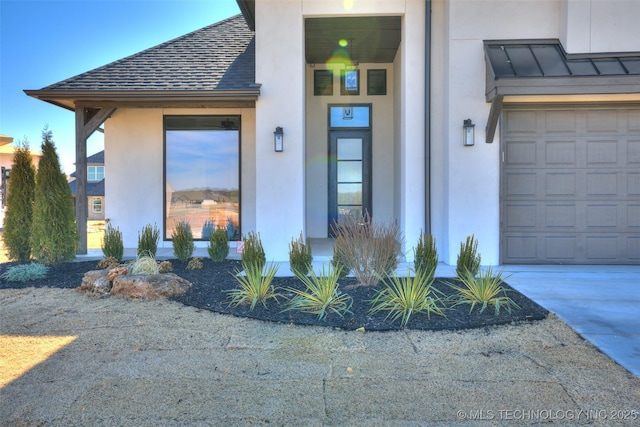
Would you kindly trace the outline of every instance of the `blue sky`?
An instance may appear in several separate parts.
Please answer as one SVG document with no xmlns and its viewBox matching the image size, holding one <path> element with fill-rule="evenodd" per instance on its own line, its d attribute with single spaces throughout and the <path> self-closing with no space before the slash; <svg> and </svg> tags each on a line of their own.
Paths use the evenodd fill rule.
<svg viewBox="0 0 640 427">
<path fill-rule="evenodd" d="M 14 137 L 14 144 L 26 138 L 33 150 L 40 150 L 42 129 L 47 125 L 52 132 L 64 172 L 74 172 L 75 152 L 75 117 L 71 111 L 28 97 L 22 90 L 41 88 L 138 52 L 239 13 L 236 0 L 0 0 L 0 134 Z M 97 132 L 88 140 L 88 155 L 103 149 L 103 135 Z"/>
</svg>

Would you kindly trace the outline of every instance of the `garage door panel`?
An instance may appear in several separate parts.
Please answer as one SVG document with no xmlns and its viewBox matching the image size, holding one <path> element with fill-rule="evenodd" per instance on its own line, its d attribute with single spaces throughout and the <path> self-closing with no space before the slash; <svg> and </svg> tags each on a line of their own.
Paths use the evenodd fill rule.
<svg viewBox="0 0 640 427">
<path fill-rule="evenodd" d="M 619 129 L 618 116 L 618 110 L 594 110 L 586 112 L 586 129 L 588 133 L 618 133 Z"/>
<path fill-rule="evenodd" d="M 627 195 L 631 197 L 640 196 L 640 173 L 629 173 L 627 176 Z"/>
<path fill-rule="evenodd" d="M 545 196 L 575 196 L 577 191 L 576 184 L 576 178 L 575 173 L 571 172 L 568 173 L 564 172 L 544 172 L 545 182 Z"/>
<path fill-rule="evenodd" d="M 617 140 L 607 140 L 605 141 L 599 140 L 587 141 L 587 163 L 588 167 L 597 167 L 601 166 L 606 167 L 617 166 L 619 157 L 618 153 L 619 145 Z"/>
<path fill-rule="evenodd" d="M 628 260 L 631 262 L 638 262 L 640 259 L 640 236 L 635 237 L 627 237 L 627 248 Z"/>
<path fill-rule="evenodd" d="M 544 129 L 539 129 L 547 133 L 566 133 L 571 134 L 576 132 L 578 125 L 578 120 L 576 116 L 576 112 L 572 110 L 566 110 L 562 111 L 550 111 L 544 112 Z"/>
<path fill-rule="evenodd" d="M 628 142 L 627 147 L 626 157 L 629 164 L 640 165 L 640 141 L 632 140 Z"/>
<path fill-rule="evenodd" d="M 640 257 L 640 108 L 626 108 L 591 109 L 581 108 L 556 110 L 543 108 L 521 111 L 506 109 L 503 116 L 505 123 L 502 138 L 505 153 L 501 176 L 501 260 L 505 263 L 591 263 L 622 264 L 637 263 Z"/>
<path fill-rule="evenodd" d="M 547 141 L 545 145 L 545 167 L 562 166 L 564 167 L 576 165 L 577 160 L 576 151 L 576 141 L 558 141 L 555 140 L 551 141 Z"/>
</svg>

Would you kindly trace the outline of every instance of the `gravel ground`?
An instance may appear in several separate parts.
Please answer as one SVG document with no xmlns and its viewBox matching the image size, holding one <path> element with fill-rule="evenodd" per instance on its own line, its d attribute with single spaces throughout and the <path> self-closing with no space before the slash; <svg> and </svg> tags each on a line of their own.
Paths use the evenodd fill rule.
<svg viewBox="0 0 640 427">
<path fill-rule="evenodd" d="M 97 298 L 70 289 L 32 288 L 0 290 L 0 426 L 250 426 L 343 426 L 520 425 L 639 425 L 640 380 L 594 348 L 553 315 L 539 321 L 455 331 L 429 331 L 406 329 L 401 331 L 363 332 L 313 326 L 286 325 L 220 314 L 167 300 L 145 301 L 117 297 Z"/>
</svg>

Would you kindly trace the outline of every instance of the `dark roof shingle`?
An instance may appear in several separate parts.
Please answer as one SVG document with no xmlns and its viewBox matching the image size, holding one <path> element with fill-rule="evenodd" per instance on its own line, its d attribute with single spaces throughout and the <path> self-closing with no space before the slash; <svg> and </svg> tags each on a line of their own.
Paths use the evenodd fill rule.
<svg viewBox="0 0 640 427">
<path fill-rule="evenodd" d="M 180 91 L 219 90 L 223 91 L 244 90 L 255 88 L 255 52 L 254 33 L 249 29 L 243 16 L 240 14 L 119 60 L 43 88 L 42 91 Z"/>
</svg>

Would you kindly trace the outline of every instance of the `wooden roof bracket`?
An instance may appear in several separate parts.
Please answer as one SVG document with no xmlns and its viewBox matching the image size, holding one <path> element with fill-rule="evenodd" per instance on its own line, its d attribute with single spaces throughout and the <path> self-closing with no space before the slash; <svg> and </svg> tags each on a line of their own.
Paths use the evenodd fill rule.
<svg viewBox="0 0 640 427">
<path fill-rule="evenodd" d="M 492 100 L 486 128 L 486 143 L 491 143 L 493 142 L 499 118 L 501 114 L 503 106 L 504 95 L 498 95 Z"/>
</svg>

